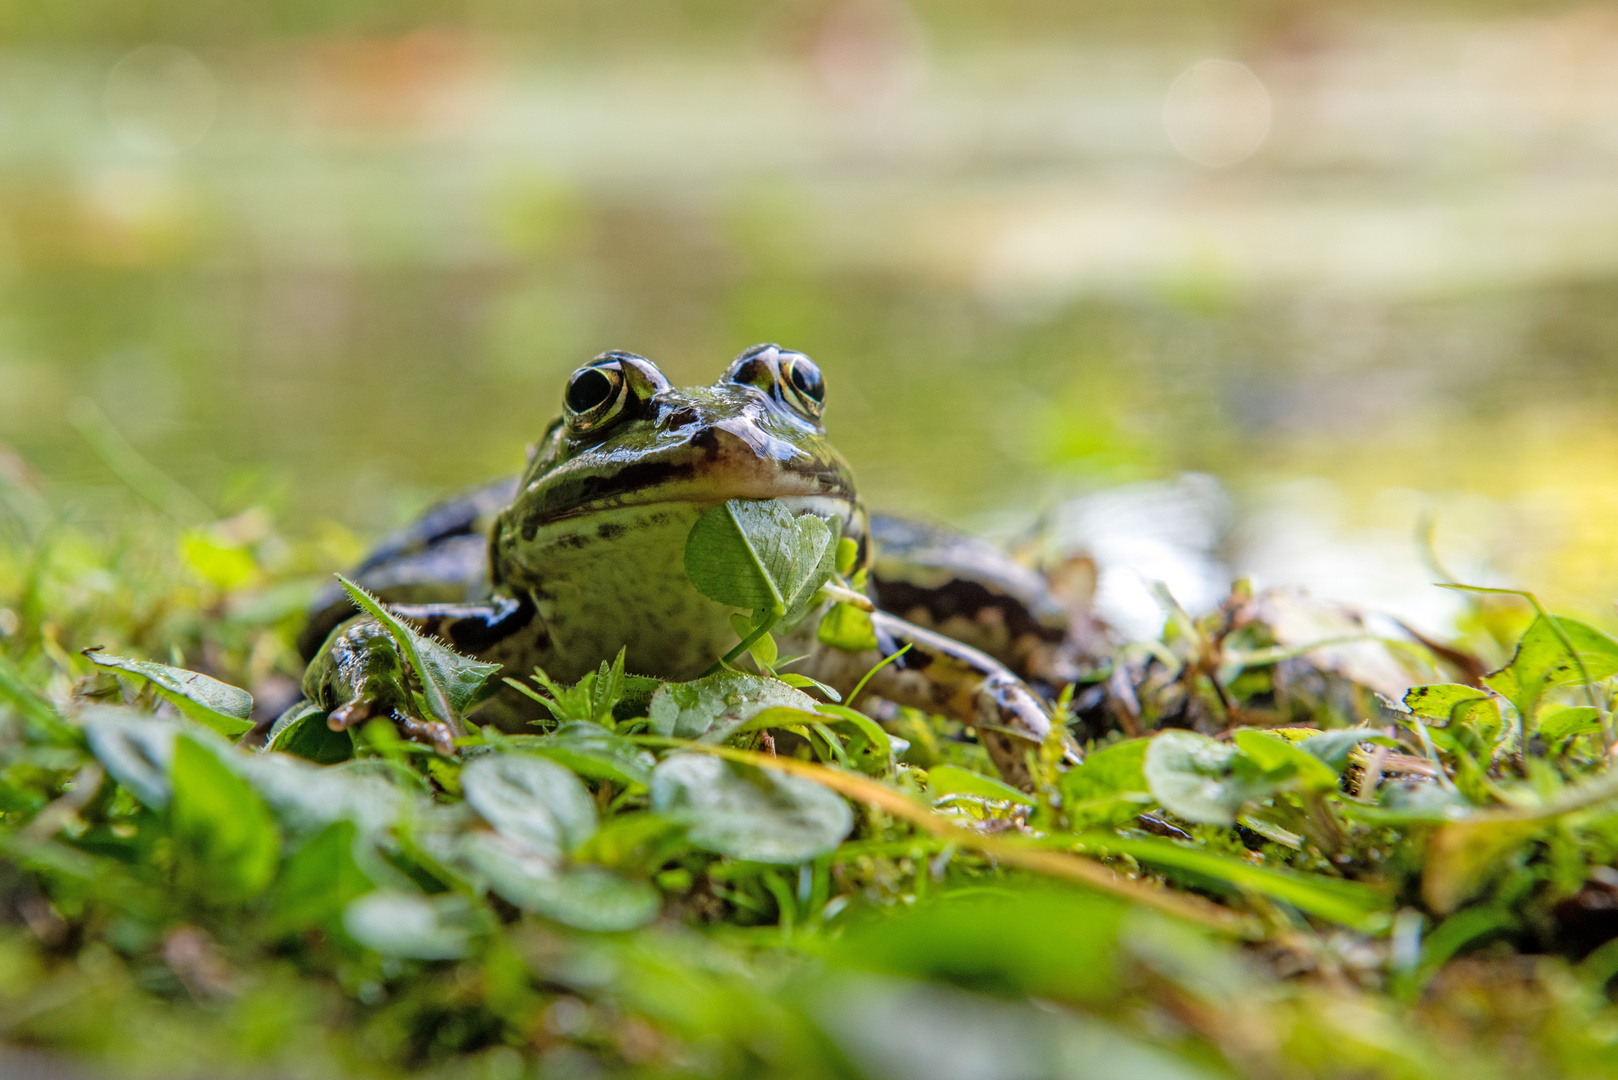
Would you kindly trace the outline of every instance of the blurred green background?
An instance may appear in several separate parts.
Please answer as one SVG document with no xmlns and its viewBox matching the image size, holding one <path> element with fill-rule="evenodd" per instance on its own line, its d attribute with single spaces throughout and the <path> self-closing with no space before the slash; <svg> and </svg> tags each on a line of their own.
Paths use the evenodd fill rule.
<svg viewBox="0 0 1618 1080">
<path fill-rule="evenodd" d="M 1230 495 L 1211 547 L 1220 569 L 1398 610 L 1438 631 L 1452 611 L 1417 537 L 1432 522 L 1435 556 L 1460 578 L 1535 587 L 1563 609 L 1609 617 L 1618 585 L 1618 377 L 1618 13 L 1599 5 L 1170 3 L 1139 10 L 1091 3 L 707 2 L 29 3 L 0 3 L 0 408 L 1 472 L 34 479 L 82 518 L 115 519 L 133 499 L 90 445 L 110 428 L 185 488 L 226 513 L 265 505 L 293 536 L 332 535 L 339 554 L 455 488 L 513 470 L 556 409 L 565 373 L 608 346 L 646 353 L 678 381 L 709 381 L 746 344 L 771 339 L 811 353 L 829 377 L 828 425 L 874 505 L 940 516 L 997 535 L 1016 535 L 1069 499 L 1104 488 L 1209 472 Z"/>
</svg>

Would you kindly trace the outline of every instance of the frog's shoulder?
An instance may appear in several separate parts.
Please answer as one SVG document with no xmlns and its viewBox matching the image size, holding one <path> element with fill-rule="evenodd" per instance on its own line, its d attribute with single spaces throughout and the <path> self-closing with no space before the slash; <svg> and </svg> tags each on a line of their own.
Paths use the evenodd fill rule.
<svg viewBox="0 0 1618 1080">
<path fill-rule="evenodd" d="M 430 507 L 415 521 L 384 536 L 356 568 L 357 573 L 364 574 L 375 567 L 411 554 L 421 552 L 447 540 L 470 535 L 486 536 L 494 517 L 512 501 L 520 478 L 511 476 L 463 491 Z"/>
<path fill-rule="evenodd" d="M 462 492 L 430 507 L 415 521 L 386 535 L 347 576 L 388 603 L 455 603 L 481 594 L 488 575 L 487 535 L 493 519 L 511 500 L 518 486 L 518 477 L 509 477 Z M 308 619 L 296 642 L 306 660 L 314 655 L 331 630 L 355 613 L 355 608 L 340 585 L 334 581 L 319 591 L 310 606 Z"/>
<path fill-rule="evenodd" d="M 1070 614 L 1041 573 L 992 543 L 941 524 L 874 512 L 869 519 L 875 554 L 870 576 L 875 600 L 883 610 L 982 650 L 1026 677 L 1055 683 L 1068 674 L 1057 658 L 1071 632 Z"/>
</svg>

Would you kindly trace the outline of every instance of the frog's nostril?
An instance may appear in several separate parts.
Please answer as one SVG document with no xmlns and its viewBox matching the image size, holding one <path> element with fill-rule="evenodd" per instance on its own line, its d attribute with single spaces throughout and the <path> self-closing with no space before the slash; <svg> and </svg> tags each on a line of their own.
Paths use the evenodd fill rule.
<svg viewBox="0 0 1618 1080">
<path fill-rule="evenodd" d="M 699 413 L 694 408 L 681 408 L 668 413 L 663 420 L 668 429 L 677 429 L 689 426 L 699 420 Z"/>
</svg>

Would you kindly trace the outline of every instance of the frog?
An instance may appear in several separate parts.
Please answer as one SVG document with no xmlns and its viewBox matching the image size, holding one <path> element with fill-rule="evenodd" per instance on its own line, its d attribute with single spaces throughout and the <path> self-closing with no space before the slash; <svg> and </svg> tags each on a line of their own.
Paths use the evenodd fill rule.
<svg viewBox="0 0 1618 1080">
<path fill-rule="evenodd" d="M 350 575 L 400 618 L 466 656 L 500 666 L 500 677 L 519 680 L 538 669 L 557 682 L 573 682 L 621 652 L 627 672 L 672 681 L 697 679 L 737 642 L 732 609 L 706 597 L 689 582 L 682 563 L 687 537 L 699 515 L 730 500 L 774 500 L 792 514 L 817 516 L 854 545 L 855 580 L 866 579 L 871 635 L 854 648 L 822 642 L 815 628 L 833 600 L 827 598 L 782 639 L 783 652 L 799 658 L 782 667 L 847 695 L 862 681 L 866 697 L 949 717 L 970 729 L 1006 780 L 1027 786 L 1030 755 L 1052 736 L 1051 691 L 1075 671 L 1071 615 L 1035 572 L 992 545 L 935 525 L 867 512 L 851 468 L 826 435 L 827 384 L 819 366 L 804 353 L 767 342 L 741 351 L 710 386 L 676 388 L 650 358 L 620 349 L 603 352 L 566 378 L 560 412 L 531 445 L 523 472 L 448 500 L 380 543 Z M 391 651 L 378 647 L 387 631 L 333 587 L 315 601 L 298 645 L 308 663 L 302 689 L 336 731 L 387 713 L 405 734 L 453 752 L 449 731 L 392 707 L 383 693 Z M 471 720 L 514 731 L 547 718 L 538 704 L 507 686 L 477 708 Z"/>
</svg>

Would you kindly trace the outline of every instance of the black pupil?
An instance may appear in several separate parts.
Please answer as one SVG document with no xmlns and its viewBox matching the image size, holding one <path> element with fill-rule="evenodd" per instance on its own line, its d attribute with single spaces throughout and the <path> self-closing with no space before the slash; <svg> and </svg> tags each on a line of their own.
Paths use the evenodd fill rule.
<svg viewBox="0 0 1618 1080">
<path fill-rule="evenodd" d="M 614 385 L 611 379 L 598 369 L 591 368 L 581 372 L 572 380 L 566 395 L 566 404 L 576 413 L 584 413 L 607 402 L 613 393 Z"/>
<path fill-rule="evenodd" d="M 789 377 L 795 388 L 800 392 L 816 401 L 822 400 L 824 387 L 820 372 L 808 364 L 800 361 L 791 365 Z"/>
</svg>

